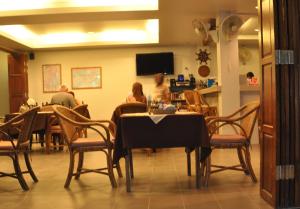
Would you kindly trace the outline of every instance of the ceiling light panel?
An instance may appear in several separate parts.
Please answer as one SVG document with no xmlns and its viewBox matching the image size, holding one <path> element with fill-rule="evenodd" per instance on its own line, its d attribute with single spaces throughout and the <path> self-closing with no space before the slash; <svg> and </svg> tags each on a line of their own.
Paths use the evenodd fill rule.
<svg viewBox="0 0 300 209">
<path fill-rule="evenodd" d="M 0 11 L 18 11 L 41 10 L 49 9 L 70 8 L 91 8 L 95 9 L 100 12 L 103 11 L 135 11 L 154 10 L 158 10 L 158 0 L 0 0 Z"/>
<path fill-rule="evenodd" d="M 146 20 L 136 20 L 111 22 L 98 24 L 96 23 L 91 23 L 90 27 L 86 27 L 88 23 L 84 24 L 86 28 L 82 28 L 80 23 L 77 28 L 73 25 L 68 26 L 73 29 L 67 30 L 68 25 L 66 25 L 66 30 L 62 31 L 41 33 L 38 29 L 38 25 L 31 26 L 17 25 L 8 25 L 0 26 L 0 34 L 15 41 L 34 49 L 41 48 L 64 47 L 80 46 L 103 45 L 144 44 L 152 44 L 159 43 L 159 19 L 150 19 Z M 48 25 L 46 26 L 56 28 L 55 25 Z M 93 31 L 89 30 L 94 27 Z"/>
</svg>

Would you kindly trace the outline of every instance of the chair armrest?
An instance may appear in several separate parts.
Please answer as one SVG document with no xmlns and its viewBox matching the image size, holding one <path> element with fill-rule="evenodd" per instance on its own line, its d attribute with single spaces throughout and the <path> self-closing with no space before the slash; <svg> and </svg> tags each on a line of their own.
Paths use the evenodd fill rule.
<svg viewBox="0 0 300 209">
<path fill-rule="evenodd" d="M 108 128 L 111 134 L 115 137 L 116 135 L 116 127 L 117 127 L 115 123 L 113 121 L 109 120 L 94 120 L 97 122 L 106 124 L 105 123 L 109 124 L 108 125 Z"/>
<path fill-rule="evenodd" d="M 238 131 L 237 128 L 241 130 L 243 135 L 247 138 L 248 138 L 247 134 L 244 128 L 238 123 L 239 119 L 233 118 L 217 118 L 207 123 L 207 126 L 210 131 L 210 138 L 222 127 L 227 126 L 231 126 L 238 135 Z"/>
<path fill-rule="evenodd" d="M 99 134 L 106 142 L 111 143 L 112 143 L 111 141 L 110 132 L 107 126 L 102 124 L 103 123 L 96 122 L 98 121 L 82 122 L 75 122 L 74 120 L 74 125 L 75 125 L 79 128 L 84 128 L 93 130 Z M 103 129 L 104 129 L 106 136 L 106 137 L 96 128 L 93 127 L 95 126 L 99 127 Z"/>
<path fill-rule="evenodd" d="M 0 133 L 7 137 L 7 138 L 3 140 L 5 141 L 10 141 L 14 149 L 16 149 L 15 144 L 14 145 L 13 140 L 11 136 L 6 132 L 0 129 Z"/>
</svg>

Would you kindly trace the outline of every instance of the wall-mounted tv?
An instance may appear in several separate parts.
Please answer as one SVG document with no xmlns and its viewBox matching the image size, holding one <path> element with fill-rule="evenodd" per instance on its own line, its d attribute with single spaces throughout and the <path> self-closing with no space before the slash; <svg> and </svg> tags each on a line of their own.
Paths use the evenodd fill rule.
<svg viewBox="0 0 300 209">
<path fill-rule="evenodd" d="M 174 56 L 173 52 L 165 52 L 161 53 L 156 53 L 140 54 L 136 54 L 136 67 L 137 75 L 139 76 L 148 75 L 152 75 L 158 73 L 170 74 L 174 74 Z"/>
</svg>

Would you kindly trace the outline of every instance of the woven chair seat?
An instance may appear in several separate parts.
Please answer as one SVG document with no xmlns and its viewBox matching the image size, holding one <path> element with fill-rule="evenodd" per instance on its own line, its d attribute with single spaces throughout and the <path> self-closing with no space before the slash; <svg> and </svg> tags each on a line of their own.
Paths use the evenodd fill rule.
<svg viewBox="0 0 300 209">
<path fill-rule="evenodd" d="M 106 143 L 105 142 L 105 141 L 97 139 L 98 138 L 78 138 L 77 140 L 73 141 L 72 145 L 70 146 L 75 147 L 93 147 L 91 146 L 107 147 Z"/>
<path fill-rule="evenodd" d="M 14 148 L 11 142 L 9 141 L 2 141 L 0 138 L 0 149 L 1 151 L 5 151 L 10 150 L 8 151 L 14 150 Z M 25 147 L 24 148 L 28 147 L 29 143 L 25 143 L 27 144 L 23 144 L 22 143 L 21 148 Z M 17 141 L 13 141 L 14 145 L 17 146 Z"/>
<path fill-rule="evenodd" d="M 211 141 L 210 141 L 212 146 L 219 146 L 226 147 L 226 146 L 230 147 L 235 146 L 242 146 L 246 144 L 247 142 L 247 138 L 242 135 L 224 135 L 214 134 L 211 139 Z"/>
</svg>

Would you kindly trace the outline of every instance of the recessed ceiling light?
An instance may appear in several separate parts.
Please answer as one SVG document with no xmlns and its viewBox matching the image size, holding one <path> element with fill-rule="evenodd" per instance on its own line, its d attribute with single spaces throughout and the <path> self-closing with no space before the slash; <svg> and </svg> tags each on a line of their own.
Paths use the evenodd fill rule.
<svg viewBox="0 0 300 209">
<path fill-rule="evenodd" d="M 258 10 L 258 6 L 257 6 L 254 8 Z"/>
<path fill-rule="evenodd" d="M 258 29 L 254 29 L 255 32 L 259 32 L 261 30 Z"/>
<path fill-rule="evenodd" d="M 32 10 L 50 9 L 57 8 L 79 8 L 96 7 L 98 11 L 126 11 L 149 10 L 158 10 L 158 0 L 25 0 L 27 1 L 21 0 L 0 0 L 0 11 L 9 11 Z"/>
<path fill-rule="evenodd" d="M 124 21 L 124 26 L 120 25 L 115 27 L 105 27 L 97 30 L 100 31 L 93 31 L 83 32 L 79 30 L 77 31 L 68 31 L 51 33 L 41 34 L 37 34 L 32 31 L 27 27 L 23 25 L 8 25 L 0 26 L 0 34 L 27 46 L 33 48 L 47 48 L 64 46 L 91 45 L 111 45 L 134 44 L 142 44 L 159 43 L 159 19 L 149 19 L 147 20 L 137 20 L 133 22 L 128 23 L 127 21 Z"/>
</svg>

